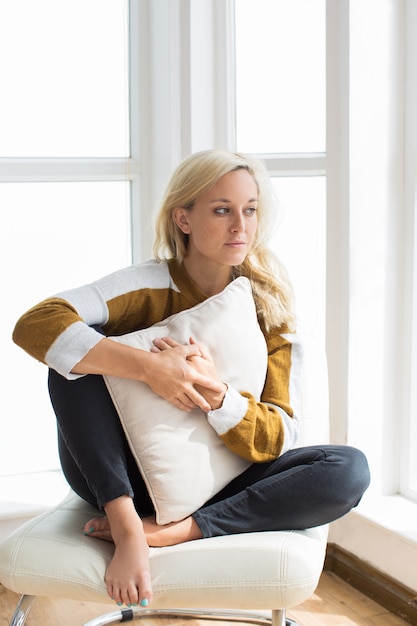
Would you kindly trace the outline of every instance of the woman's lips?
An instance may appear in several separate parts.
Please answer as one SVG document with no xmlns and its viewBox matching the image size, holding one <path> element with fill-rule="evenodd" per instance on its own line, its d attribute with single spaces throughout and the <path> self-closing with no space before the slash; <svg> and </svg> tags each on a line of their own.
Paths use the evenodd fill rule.
<svg viewBox="0 0 417 626">
<path fill-rule="evenodd" d="M 242 241 L 233 241 L 225 244 L 226 246 L 231 247 L 240 247 L 246 245 L 246 242 Z"/>
</svg>

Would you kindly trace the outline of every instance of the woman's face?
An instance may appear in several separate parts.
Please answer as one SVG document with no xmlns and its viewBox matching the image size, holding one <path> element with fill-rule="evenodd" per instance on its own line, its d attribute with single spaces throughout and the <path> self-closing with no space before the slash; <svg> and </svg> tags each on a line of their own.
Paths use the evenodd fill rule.
<svg viewBox="0 0 417 626">
<path fill-rule="evenodd" d="M 189 262 L 197 263 L 204 263 L 206 267 L 210 265 L 234 266 L 242 263 L 252 246 L 255 237 L 257 226 L 257 203 L 258 193 L 257 186 L 251 174 L 246 169 L 237 169 L 225 175 L 208 191 L 199 196 L 191 209 L 178 208 L 174 212 L 174 219 L 183 232 L 189 235 L 186 257 Z"/>
</svg>

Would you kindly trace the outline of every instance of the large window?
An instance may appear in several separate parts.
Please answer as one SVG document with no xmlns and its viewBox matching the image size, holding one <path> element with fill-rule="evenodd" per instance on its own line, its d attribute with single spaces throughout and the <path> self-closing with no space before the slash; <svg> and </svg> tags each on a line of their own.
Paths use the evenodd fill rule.
<svg viewBox="0 0 417 626">
<path fill-rule="evenodd" d="M 349 369 L 348 373 L 349 441 L 366 450 L 373 474 L 371 494 L 385 496 L 400 494 L 417 501 L 415 454 L 415 373 L 413 364 L 415 360 L 414 277 L 415 238 L 416 132 L 416 85 L 415 2 L 397 2 L 363 3 L 356 1 L 349 3 L 349 219 L 349 303 Z"/>
<path fill-rule="evenodd" d="M 281 200 L 283 216 L 272 246 L 287 266 L 296 291 L 300 327 L 326 341 L 330 369 L 331 433 L 333 442 L 355 444 L 367 453 L 373 477 L 371 493 L 380 495 L 401 494 L 417 500 L 417 465 L 414 451 L 417 445 L 416 343 L 416 230 L 415 226 L 417 133 L 416 70 L 417 49 L 413 32 L 417 10 L 414 2 L 326 2 L 322 0 L 258 0 L 235 0 L 236 149 L 261 154 L 268 167 Z"/>
<path fill-rule="evenodd" d="M 338 443 L 352 443 L 364 449 L 372 464 L 373 488 L 384 494 L 399 493 L 417 499 L 415 365 L 417 361 L 415 240 L 416 170 L 416 6 L 414 1 L 362 0 L 234 0 L 174 3 L 169 0 L 55 0 L 3 0 L 0 4 L 0 39 L 2 94 L 0 102 L 0 251 L 7 302 L 1 331 L 2 359 L 7 436 L 0 439 L 0 473 L 44 468 L 55 465 L 54 420 L 45 391 L 46 371 L 12 344 L 10 336 L 16 317 L 34 302 L 58 290 L 77 285 L 140 257 L 150 250 L 150 217 L 171 170 L 189 151 L 222 146 L 263 156 L 280 199 L 280 223 L 271 245 L 287 267 L 297 294 L 297 308 L 301 329 L 325 340 L 330 368 L 332 439 Z M 146 157 L 138 164 L 139 142 Z M 137 202 L 144 189 L 150 191 L 145 201 Z M 145 166 L 149 175 L 138 177 Z"/>
<path fill-rule="evenodd" d="M 255 3 L 250 0 L 235 0 L 236 129 L 236 148 L 240 151 L 258 154 L 262 156 L 270 172 L 280 203 L 279 227 L 272 240 L 272 248 L 286 266 L 295 289 L 297 312 L 300 328 L 324 342 L 325 320 L 326 233 L 325 128 L 326 112 L 325 49 L 326 33 L 325 0 L 261 0 Z"/>
<path fill-rule="evenodd" d="M 36 302 L 58 291 L 85 283 L 131 262 L 131 180 L 134 170 L 132 166 L 129 113 L 132 102 L 129 86 L 130 71 L 129 4 L 126 0 L 3 0 L 0 4 L 0 47 L 2 96 L 0 100 L 0 262 L 2 269 L 3 312 L 1 329 L 2 433 L 0 440 L 0 475 L 53 469 L 59 466 L 56 449 L 55 421 L 47 394 L 45 366 L 36 363 L 11 342 L 12 329 L 19 315 Z"/>
</svg>

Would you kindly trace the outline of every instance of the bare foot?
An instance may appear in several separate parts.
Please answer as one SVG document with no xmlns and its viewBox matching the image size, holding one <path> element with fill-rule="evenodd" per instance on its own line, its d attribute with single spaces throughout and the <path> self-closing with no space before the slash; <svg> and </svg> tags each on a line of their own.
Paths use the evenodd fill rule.
<svg viewBox="0 0 417 626">
<path fill-rule="evenodd" d="M 158 525 L 154 516 L 147 517 L 142 520 L 144 532 L 149 546 L 156 547 L 162 547 L 181 543 L 202 538 L 201 532 L 198 526 L 192 517 L 188 517 L 183 520 L 162 525 Z"/>
<path fill-rule="evenodd" d="M 149 567 L 149 548 L 143 530 L 138 528 L 138 530 L 132 534 L 127 534 L 115 544 L 115 552 L 106 572 L 105 579 L 106 584 L 109 595 L 119 604 L 123 603 L 129 606 L 135 605 L 139 603 L 144 607 L 151 601 L 152 593 L 151 577 Z"/>
<path fill-rule="evenodd" d="M 149 560 L 149 548 L 144 532 L 142 522 L 135 509 L 131 497 L 123 496 L 108 503 L 104 506 L 106 517 L 102 518 L 94 518 L 88 522 L 84 528 L 84 532 L 90 536 L 114 542 L 115 548 L 114 555 L 106 570 L 105 581 L 109 596 L 119 605 L 125 604 L 129 606 L 140 604 L 146 607 L 152 598 L 152 590 Z"/>
<path fill-rule="evenodd" d="M 191 516 L 179 522 L 174 522 L 164 525 L 158 525 L 154 516 L 142 518 L 143 527 L 148 545 L 152 547 L 163 547 L 201 538 L 203 538 L 199 529 Z M 108 518 L 103 518 L 92 518 L 86 525 L 84 529 L 84 533 L 113 543 L 113 539 Z"/>
<path fill-rule="evenodd" d="M 87 522 L 83 530 L 84 534 L 90 536 L 114 543 L 113 538 L 111 532 L 110 525 L 107 517 L 97 517 L 93 518 Z"/>
</svg>

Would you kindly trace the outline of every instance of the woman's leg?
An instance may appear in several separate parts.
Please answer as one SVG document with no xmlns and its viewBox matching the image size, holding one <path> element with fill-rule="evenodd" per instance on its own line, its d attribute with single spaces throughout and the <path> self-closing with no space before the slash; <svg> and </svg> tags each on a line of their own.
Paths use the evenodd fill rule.
<svg viewBox="0 0 417 626">
<path fill-rule="evenodd" d="M 68 381 L 53 371 L 49 371 L 49 387 L 51 399 L 57 417 L 61 460 L 64 472 L 73 489 L 89 502 L 104 509 L 115 546 L 114 556 L 107 569 L 105 578 L 108 593 L 118 603 L 134 604 L 148 602 L 152 597 L 148 547 L 141 520 L 135 506 L 143 514 L 149 514 L 153 509 L 148 493 L 128 447 L 118 416 L 101 376 L 86 376 L 75 381 Z M 90 536 L 96 536 L 93 529 Z"/>
<path fill-rule="evenodd" d="M 261 531 L 304 529 L 328 523 L 340 517 L 357 505 L 369 483 L 369 472 L 366 458 L 359 450 L 346 446 L 302 447 L 292 450 L 272 462 L 252 465 L 188 519 L 158 527 L 153 517 L 144 519 L 144 527 L 149 545 L 157 546 L 169 545 L 196 538 Z"/>
<path fill-rule="evenodd" d="M 135 503 L 141 515 L 150 515 L 154 510 L 148 492 L 129 448 L 116 410 L 101 376 L 89 375 L 70 382 L 50 369 L 48 383 L 51 400 L 57 419 L 59 452 L 63 472 L 74 491 L 93 505 L 102 508 L 106 502 L 126 494 L 135 499 Z"/>
<path fill-rule="evenodd" d="M 257 531 L 303 529 L 326 524 L 344 515 L 357 505 L 369 484 L 369 468 L 365 457 L 358 449 L 347 446 L 300 447 L 289 451 L 274 461 L 264 464 L 254 464 L 229 484 L 193 516 L 204 537 Z"/>
</svg>

